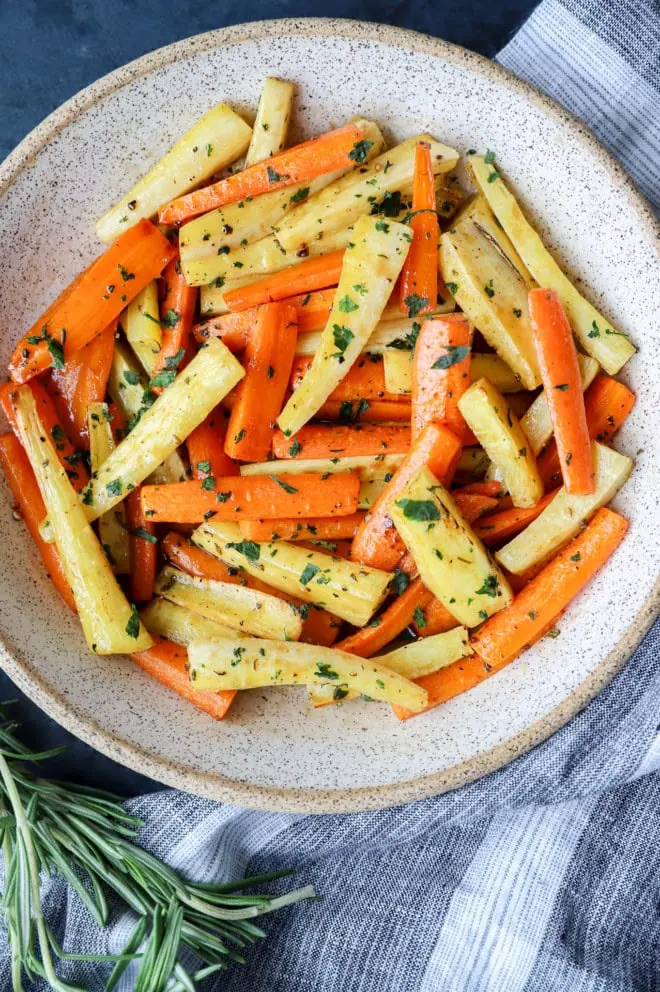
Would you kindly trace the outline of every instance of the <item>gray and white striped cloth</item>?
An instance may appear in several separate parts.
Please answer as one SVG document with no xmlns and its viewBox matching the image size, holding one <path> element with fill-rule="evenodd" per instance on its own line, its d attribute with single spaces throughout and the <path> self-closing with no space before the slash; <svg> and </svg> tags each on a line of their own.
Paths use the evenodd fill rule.
<svg viewBox="0 0 660 992">
<path fill-rule="evenodd" d="M 248 966 L 234 968 L 208 985 L 210 990 L 253 992 L 636 992 L 660 990 L 660 629 L 657 624 L 622 673 L 590 706 L 550 740 L 501 771 L 454 793 L 398 809 L 366 814 L 314 817 L 257 813 L 218 805 L 177 792 L 164 792 L 131 801 L 130 810 L 147 821 L 140 842 L 184 872 L 216 880 L 290 866 L 298 867 L 300 883 L 313 882 L 323 898 L 320 903 L 299 905 L 265 921 L 270 937 L 248 953 Z M 545 0 L 499 57 L 503 64 L 551 94 L 587 122 L 619 158 L 657 208 L 660 204 L 660 116 L 660 11 L 655 0 Z M 107 933 L 96 932 L 76 898 L 59 881 L 51 881 L 45 907 L 66 950 L 119 951 L 133 924 L 127 914 Z M 102 989 L 106 966 L 69 964 L 62 971 L 92 992 Z M 7 953 L 0 960 L 0 987 L 9 988 Z"/>
</svg>

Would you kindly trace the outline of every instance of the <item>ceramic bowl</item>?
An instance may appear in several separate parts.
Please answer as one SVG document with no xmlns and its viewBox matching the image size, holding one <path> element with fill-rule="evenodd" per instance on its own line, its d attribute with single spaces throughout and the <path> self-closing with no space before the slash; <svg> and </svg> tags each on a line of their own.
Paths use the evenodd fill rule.
<svg viewBox="0 0 660 992">
<path fill-rule="evenodd" d="M 386 707 L 365 701 L 313 711 L 301 689 L 273 689 L 244 694 L 219 724 L 167 691 L 124 657 L 93 657 L 87 652 L 75 618 L 61 607 L 22 524 L 14 519 L 7 487 L 0 481 L 0 519 L 4 565 L 0 579 L 0 662 L 17 684 L 58 722 L 111 757 L 172 786 L 245 806 L 313 812 L 348 811 L 389 806 L 439 793 L 494 770 L 554 732 L 591 699 L 622 666 L 650 624 L 658 596 L 654 584 L 660 539 L 660 516 L 657 512 L 657 431 L 648 430 L 658 409 L 660 274 L 657 226 L 645 201 L 591 134 L 558 106 L 485 59 L 438 40 L 404 30 L 349 21 L 285 20 L 241 25 L 192 38 L 146 56 L 96 82 L 59 109 L 25 139 L 0 168 L 0 328 L 0 360 L 4 366 L 13 344 L 63 286 L 99 252 L 93 222 L 207 109 L 224 98 L 240 111 L 254 112 L 263 77 L 274 74 L 297 83 L 296 134 L 308 137 L 357 113 L 377 120 L 391 138 L 402 138 L 424 129 L 460 150 L 491 148 L 552 250 L 590 298 L 641 347 L 622 376 L 638 393 L 637 405 L 616 440 L 617 447 L 637 457 L 637 468 L 614 505 L 631 521 L 630 533 L 611 561 L 561 619 L 558 639 L 544 639 L 501 673 L 462 696 L 414 720 L 399 724 Z"/>
</svg>

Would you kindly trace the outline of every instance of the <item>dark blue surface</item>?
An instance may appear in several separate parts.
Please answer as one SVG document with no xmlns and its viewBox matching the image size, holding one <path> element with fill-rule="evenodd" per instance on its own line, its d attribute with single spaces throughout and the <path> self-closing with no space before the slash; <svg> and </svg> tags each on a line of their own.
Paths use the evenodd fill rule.
<svg viewBox="0 0 660 992">
<path fill-rule="evenodd" d="M 174 5 L 155 0 L 0 0 L 0 121 L 0 159 L 4 156 L 43 118 L 73 94 L 102 75 L 151 50 L 201 32 L 243 21 L 270 18 L 311 16 L 344 17 L 386 23 L 422 31 L 493 57 L 536 5 L 535 0 L 443 0 L 412 2 L 405 0 L 383 0 L 379 3 L 342 0 L 313 5 L 305 0 L 281 0 L 275 3 L 256 2 L 248 8 L 205 0 L 179 0 Z M 104 787 L 128 796 L 163 787 L 107 759 L 63 730 L 28 700 L 0 672 L 0 699 L 18 699 L 13 715 L 22 722 L 25 742 L 39 750 L 68 743 L 68 752 L 50 762 L 49 772 L 55 776 Z"/>
</svg>

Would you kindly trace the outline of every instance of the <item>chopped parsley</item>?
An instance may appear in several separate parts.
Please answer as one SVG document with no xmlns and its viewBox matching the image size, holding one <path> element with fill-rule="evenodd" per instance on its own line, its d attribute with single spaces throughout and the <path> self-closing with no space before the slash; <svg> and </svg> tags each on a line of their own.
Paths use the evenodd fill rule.
<svg viewBox="0 0 660 992">
<path fill-rule="evenodd" d="M 128 636 L 134 639 L 138 639 L 140 628 L 140 618 L 135 605 L 132 605 L 131 610 L 131 615 L 125 627 L 125 631 Z"/>
<path fill-rule="evenodd" d="M 396 568 L 394 573 L 394 577 L 391 581 L 395 594 L 399 597 L 406 589 L 410 582 L 410 577 L 404 570 Z"/>
<path fill-rule="evenodd" d="M 125 381 L 131 385 L 138 385 L 140 381 L 140 376 L 139 372 L 132 370 L 127 370 L 122 374 Z"/>
<path fill-rule="evenodd" d="M 228 542 L 225 546 L 229 549 L 234 549 L 240 554 L 244 555 L 248 560 L 257 561 L 260 556 L 260 546 L 258 543 L 251 541 L 242 541 L 240 542 Z"/>
<path fill-rule="evenodd" d="M 375 230 L 385 233 L 389 233 L 390 228 L 389 224 L 382 220 L 378 220 L 375 224 Z"/>
<path fill-rule="evenodd" d="M 288 175 L 280 174 L 274 169 L 269 165 L 266 170 L 269 183 L 274 183 L 284 181 L 290 178 Z"/>
<path fill-rule="evenodd" d="M 121 495 L 123 491 L 123 487 L 121 479 L 114 479 L 106 485 L 106 493 L 112 496 L 117 495 Z"/>
<path fill-rule="evenodd" d="M 134 279 L 135 277 L 134 273 L 129 272 L 121 263 L 118 263 L 117 268 L 119 269 L 122 280 L 126 282 Z"/>
<path fill-rule="evenodd" d="M 454 297 L 459 290 L 459 287 L 457 283 L 453 282 L 447 282 L 445 284 L 450 293 L 451 293 Z"/>
<path fill-rule="evenodd" d="M 347 293 L 343 298 L 339 300 L 338 307 L 339 312 L 349 313 L 354 311 L 359 308 L 359 304 L 355 303 Z"/>
<path fill-rule="evenodd" d="M 298 581 L 303 585 L 308 585 L 309 583 L 316 574 L 320 572 L 320 568 L 312 563 L 308 563 L 303 570 Z"/>
<path fill-rule="evenodd" d="M 353 331 L 344 325 L 333 324 L 333 336 L 334 344 L 338 351 L 331 357 L 342 357 L 354 337 Z"/>
<path fill-rule="evenodd" d="M 153 544 L 157 544 L 158 540 L 156 536 L 152 534 L 143 527 L 137 527 L 132 531 L 132 535 L 136 537 L 140 538 Z"/>
<path fill-rule="evenodd" d="M 416 500 L 408 498 L 404 498 L 396 501 L 396 505 L 402 510 L 405 518 L 410 520 L 422 522 L 427 521 L 436 521 L 440 519 L 440 512 L 436 504 L 429 500 Z"/>
<path fill-rule="evenodd" d="M 298 440 L 294 440 L 288 450 L 289 456 L 293 458 L 297 456 L 301 452 L 302 448 L 301 444 Z"/>
<path fill-rule="evenodd" d="M 338 680 L 339 676 L 337 672 L 332 669 L 328 663 L 317 662 L 316 666 L 317 670 L 316 674 L 321 677 L 331 680 Z"/>
<path fill-rule="evenodd" d="M 404 297 L 404 304 L 408 311 L 408 318 L 414 318 L 424 309 L 428 306 L 429 302 L 428 297 L 420 296 L 416 294 L 412 294 Z"/>
<path fill-rule="evenodd" d="M 432 365 L 432 369 L 446 370 L 458 363 L 468 356 L 470 352 L 470 346 L 457 346 L 447 345 L 445 348 L 445 354 L 441 355 Z"/>
<path fill-rule="evenodd" d="M 275 482 L 288 494 L 295 494 L 299 492 L 299 490 L 290 485 L 280 478 L 273 474 L 269 474 L 269 478 Z"/>
<path fill-rule="evenodd" d="M 201 480 L 201 489 L 205 491 L 214 491 L 216 487 L 216 481 L 214 476 L 210 475 Z"/>
<path fill-rule="evenodd" d="M 417 606 L 414 611 L 413 618 L 415 624 L 418 629 L 423 629 L 427 626 L 427 622 L 425 614 L 423 610 L 420 606 Z"/>
<path fill-rule="evenodd" d="M 475 595 L 485 595 L 496 598 L 497 594 L 498 581 L 496 575 L 492 574 L 487 576 L 481 588 L 475 591 Z"/>
<path fill-rule="evenodd" d="M 347 155 L 350 159 L 358 164 L 364 163 L 367 159 L 368 150 L 373 147 L 373 142 L 366 140 L 361 140 L 354 143 L 353 148 Z"/>
<path fill-rule="evenodd" d="M 302 202 L 308 198 L 310 191 L 310 187 L 303 187 L 295 193 L 290 197 L 290 203 L 297 204 Z"/>
</svg>

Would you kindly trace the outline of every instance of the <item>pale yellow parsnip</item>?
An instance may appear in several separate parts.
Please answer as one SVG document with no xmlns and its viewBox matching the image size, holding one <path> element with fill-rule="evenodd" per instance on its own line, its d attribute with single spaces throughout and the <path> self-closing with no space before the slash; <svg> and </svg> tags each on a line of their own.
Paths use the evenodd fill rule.
<svg viewBox="0 0 660 992">
<path fill-rule="evenodd" d="M 346 249 L 332 312 L 322 333 L 320 346 L 307 373 L 278 418 L 279 429 L 292 436 L 316 413 L 356 360 L 376 326 L 402 268 L 409 249 L 411 237 L 409 228 L 397 222 L 386 220 L 378 216 L 364 216 L 354 225 L 353 240 Z"/>
<path fill-rule="evenodd" d="M 84 491 L 83 502 L 88 520 L 94 520 L 125 498 L 128 493 L 146 479 L 177 448 L 245 374 L 243 367 L 218 338 L 209 341 L 142 415 L 132 430 L 114 450 Z"/>
<path fill-rule="evenodd" d="M 98 519 L 98 536 L 115 572 L 119 574 L 130 574 L 130 541 L 123 504 L 119 504 Z M 107 403 L 94 402 L 89 404 L 87 408 L 88 430 L 90 442 L 90 460 L 92 473 L 98 472 L 100 467 L 114 449 L 115 445 Z"/>
<path fill-rule="evenodd" d="M 330 684 L 367 695 L 374 699 L 404 705 L 416 712 L 424 709 L 427 701 L 426 691 L 373 659 L 363 659 L 335 649 L 290 642 L 265 642 L 251 637 L 238 641 L 227 638 L 193 641 L 188 648 L 191 681 L 194 687 L 203 690 L 245 689 L 281 685 L 319 685 Z"/>
<path fill-rule="evenodd" d="M 109 242 L 143 218 L 152 218 L 164 204 L 190 191 L 242 155 L 249 145 L 253 129 L 226 104 L 220 103 L 209 111 L 180 138 L 172 147 L 130 190 L 120 201 L 103 215 L 96 224 L 96 233 L 102 241 Z"/>
<path fill-rule="evenodd" d="M 17 392 L 15 414 L 20 438 L 34 472 L 45 506 L 59 556 L 74 597 L 84 635 L 90 650 L 99 654 L 128 653 L 147 649 L 154 642 L 140 621 L 135 608 L 130 605 L 120 587 L 96 535 L 86 518 L 83 507 L 60 462 L 54 446 L 39 418 L 34 397 L 29 387 L 22 387 Z"/>
<path fill-rule="evenodd" d="M 471 385 L 458 402 L 459 409 L 467 423 L 476 436 L 491 461 L 502 473 L 504 484 L 512 499 L 515 507 L 533 507 L 544 495 L 544 488 L 536 463 L 535 456 L 515 414 L 499 391 L 486 379 L 482 379 Z"/>
<path fill-rule="evenodd" d="M 265 638 L 298 640 L 302 629 L 301 618 L 291 603 L 277 597 L 242 585 L 196 577 L 166 565 L 157 576 L 154 588 L 155 593 L 176 604 L 235 630 Z"/>
</svg>

